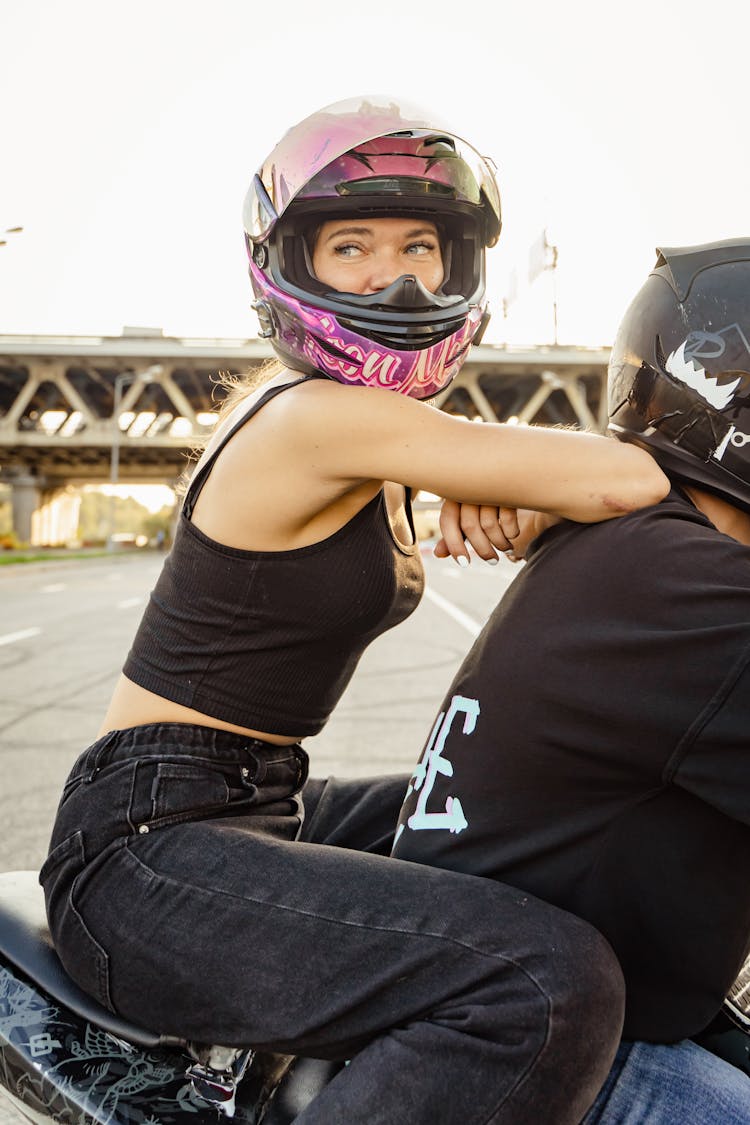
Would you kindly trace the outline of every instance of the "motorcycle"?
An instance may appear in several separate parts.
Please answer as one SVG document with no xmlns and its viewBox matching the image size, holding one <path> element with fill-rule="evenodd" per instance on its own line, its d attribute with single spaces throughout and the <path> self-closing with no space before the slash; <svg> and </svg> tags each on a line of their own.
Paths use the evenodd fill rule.
<svg viewBox="0 0 750 1125">
<path fill-rule="evenodd" d="M 83 1125 L 215 1125 L 222 1115 L 244 1125 L 288 1125 L 344 1064 L 192 1042 L 171 1036 L 161 1036 L 118 1017 L 89 997 L 67 976 L 53 948 L 47 925 L 43 894 L 35 871 L 0 873 L 0 1112 L 5 1104 L 17 1118 L 42 1125 L 52 1121 Z"/>
<path fill-rule="evenodd" d="M 216 1125 L 222 1116 L 235 1119 L 238 1125 L 289 1125 L 345 1063 L 204 1044 L 153 1033 L 115 1015 L 83 992 L 66 974 L 53 949 L 47 925 L 43 894 L 34 871 L 0 873 L 0 1111 L 5 1103 L 19 1119 L 45 1125 L 51 1121 L 83 1125 Z M 750 957 L 712 1024 L 696 1038 L 697 1043 L 750 1074 Z"/>
</svg>

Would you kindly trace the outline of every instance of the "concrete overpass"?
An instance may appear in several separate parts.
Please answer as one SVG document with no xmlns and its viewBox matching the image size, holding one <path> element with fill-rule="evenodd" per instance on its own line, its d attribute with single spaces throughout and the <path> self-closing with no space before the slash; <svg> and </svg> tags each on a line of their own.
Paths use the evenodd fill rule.
<svg viewBox="0 0 750 1125">
<path fill-rule="evenodd" d="M 175 484 L 185 469 L 193 444 L 212 429 L 221 392 L 216 383 L 218 372 L 240 375 L 263 364 L 274 352 L 264 340 L 172 339 L 155 329 L 126 328 L 120 337 L 0 336 L 0 481 L 11 486 L 14 529 L 21 540 L 31 541 L 32 514 L 72 485 L 108 483 L 114 476 L 118 482 Z M 608 349 L 544 346 L 524 348 L 482 345 L 473 348 L 459 376 L 438 402 L 443 409 L 488 421 L 515 421 L 520 424 L 569 424 L 602 430 L 606 420 L 605 384 Z"/>
</svg>

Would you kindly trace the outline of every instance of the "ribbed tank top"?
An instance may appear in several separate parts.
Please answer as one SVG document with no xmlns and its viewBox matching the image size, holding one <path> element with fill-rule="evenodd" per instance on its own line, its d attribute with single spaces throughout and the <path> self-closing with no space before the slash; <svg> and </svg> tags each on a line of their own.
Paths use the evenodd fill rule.
<svg viewBox="0 0 750 1125">
<path fill-rule="evenodd" d="M 129 680 L 167 699 L 229 723 L 274 734 L 301 737 L 318 734 L 345 689 L 365 648 L 373 639 L 408 616 L 417 607 L 425 582 L 418 546 L 400 543 L 391 525 L 382 490 L 345 525 L 324 540 L 293 550 L 267 552 L 244 550 L 222 545 L 202 533 L 191 521 L 194 504 L 222 448 L 271 398 L 299 381 L 269 388 L 255 401 L 196 472 L 184 499 L 174 541 L 151 596 L 123 669 Z M 410 503 L 407 495 L 407 516 L 413 532 Z"/>
</svg>

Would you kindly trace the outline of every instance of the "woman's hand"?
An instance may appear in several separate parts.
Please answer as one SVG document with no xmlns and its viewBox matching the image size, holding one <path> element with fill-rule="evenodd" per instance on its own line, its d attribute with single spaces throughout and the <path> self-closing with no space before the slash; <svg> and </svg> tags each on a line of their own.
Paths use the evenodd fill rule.
<svg viewBox="0 0 750 1125">
<path fill-rule="evenodd" d="M 470 544 L 479 557 L 492 564 L 497 564 L 499 551 L 503 553 L 513 550 L 513 540 L 520 533 L 515 509 L 471 504 L 460 504 L 451 500 L 443 500 L 439 523 L 442 537 L 435 546 L 434 553 L 437 558 L 451 557 L 461 566 L 469 565 L 470 560 L 466 543 Z"/>
<path fill-rule="evenodd" d="M 434 555 L 439 558 L 451 557 L 462 567 L 470 564 L 467 542 L 479 557 L 491 564 L 497 564 L 499 552 L 514 563 L 522 560 L 530 543 L 544 530 L 561 521 L 559 516 L 530 510 L 457 503 L 446 499 L 441 507 L 440 526 L 442 537 L 434 547 Z"/>
</svg>

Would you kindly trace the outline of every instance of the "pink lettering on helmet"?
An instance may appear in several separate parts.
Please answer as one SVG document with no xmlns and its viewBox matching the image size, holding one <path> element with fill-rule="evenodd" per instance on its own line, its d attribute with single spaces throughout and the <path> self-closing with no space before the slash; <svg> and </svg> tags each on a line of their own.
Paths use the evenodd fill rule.
<svg viewBox="0 0 750 1125">
<path fill-rule="evenodd" d="M 397 373 L 401 363 L 399 357 L 387 352 L 381 352 L 373 350 L 365 357 L 361 372 L 361 376 L 366 383 L 374 383 L 385 388 L 390 388 L 398 383 Z"/>
</svg>

